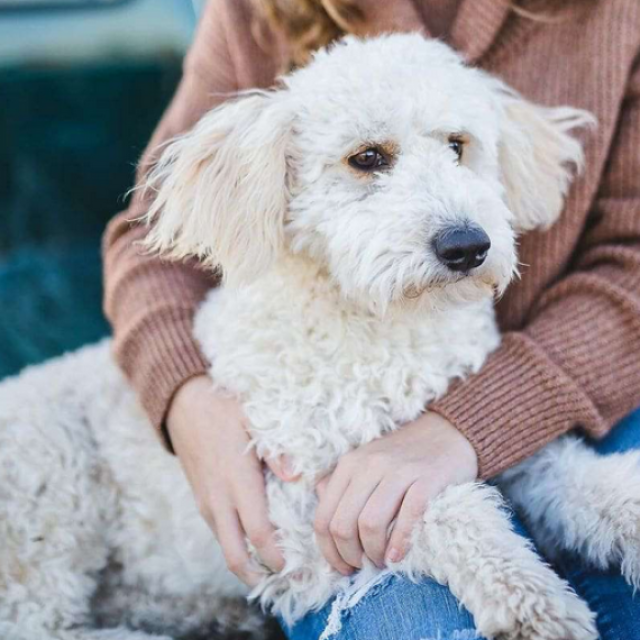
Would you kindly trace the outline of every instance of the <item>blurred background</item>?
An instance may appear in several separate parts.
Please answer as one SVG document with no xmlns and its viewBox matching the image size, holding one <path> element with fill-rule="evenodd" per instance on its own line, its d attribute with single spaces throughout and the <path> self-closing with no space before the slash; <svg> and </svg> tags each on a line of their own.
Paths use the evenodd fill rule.
<svg viewBox="0 0 640 640">
<path fill-rule="evenodd" d="M 0 0 L 0 379 L 24 367 L 106 335 L 109 331 L 101 310 L 100 237 L 109 218 L 124 207 L 124 194 L 132 185 L 136 163 L 178 82 L 182 58 L 191 40 L 203 0 Z"/>
</svg>

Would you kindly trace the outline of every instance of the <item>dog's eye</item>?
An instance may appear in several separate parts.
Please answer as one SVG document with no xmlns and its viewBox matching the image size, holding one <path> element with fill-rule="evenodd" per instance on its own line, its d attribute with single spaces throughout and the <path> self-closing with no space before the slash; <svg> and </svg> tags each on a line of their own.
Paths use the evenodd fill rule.
<svg viewBox="0 0 640 640">
<path fill-rule="evenodd" d="M 365 172 L 371 172 L 384 166 L 388 166 L 388 162 L 384 155 L 376 148 L 369 148 L 349 157 L 348 160 L 349 165 L 356 169 Z"/>
<path fill-rule="evenodd" d="M 453 150 L 457 157 L 459 162 L 462 158 L 464 147 L 464 141 L 460 138 L 455 136 L 451 136 L 448 141 L 449 147 Z"/>
</svg>

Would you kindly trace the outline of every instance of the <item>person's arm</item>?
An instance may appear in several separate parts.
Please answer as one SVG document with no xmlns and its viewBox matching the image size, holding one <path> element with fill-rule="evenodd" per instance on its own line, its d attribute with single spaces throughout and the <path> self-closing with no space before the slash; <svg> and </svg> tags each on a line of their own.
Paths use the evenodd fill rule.
<svg viewBox="0 0 640 640">
<path fill-rule="evenodd" d="M 206 375 L 207 363 L 193 337 L 192 324 L 196 308 L 208 290 L 218 283 L 212 275 L 198 268 L 195 262 L 176 263 L 146 254 L 138 244 L 148 231 L 144 225 L 135 223 L 145 212 L 146 203 L 139 192 L 135 192 L 131 205 L 111 222 L 104 236 L 105 310 L 114 332 L 114 353 L 116 360 L 133 385 L 147 414 L 169 448 L 173 447 L 186 473 L 202 515 L 217 535 L 229 567 L 246 583 L 254 583 L 258 576 L 252 569 L 245 543 L 245 535 L 253 543 L 265 563 L 275 570 L 282 568 L 283 559 L 275 544 L 275 533 L 268 519 L 262 467 L 249 443 L 244 416 L 238 401 L 233 398 L 213 393 L 211 383 Z M 238 23 L 230 9 L 237 11 L 241 4 L 233 0 L 211 0 L 202 19 L 196 39 L 186 60 L 182 82 L 143 156 L 138 174 L 139 182 L 153 163 L 159 145 L 190 129 L 204 113 L 237 91 L 236 75 L 226 38 L 227 29 L 250 29 L 246 22 Z"/>
<path fill-rule="evenodd" d="M 631 79 L 606 171 L 591 216 L 569 273 L 541 296 L 523 331 L 505 334 L 503 343 L 478 374 L 457 385 L 415 422 L 343 456 L 334 472 L 317 486 L 320 498 L 315 527 L 321 549 L 331 565 L 344 574 L 361 565 L 363 553 L 377 564 L 399 561 L 407 551 L 412 530 L 430 501 L 449 485 L 491 477 L 526 458 L 563 433 L 580 426 L 595 437 L 605 434 L 619 420 L 640 403 L 640 130 L 640 65 Z M 387 532 L 395 520 L 390 538 Z"/>
<path fill-rule="evenodd" d="M 198 269 L 194 262 L 178 263 L 145 254 L 138 243 L 147 233 L 145 225 L 134 222 L 145 213 L 146 204 L 141 191 L 135 191 L 129 208 L 116 216 L 108 226 L 103 241 L 105 299 L 104 303 L 105 313 L 113 328 L 116 360 L 135 388 L 150 419 L 160 432 L 167 414 L 170 402 L 177 389 L 189 378 L 206 372 L 207 365 L 192 335 L 192 321 L 196 307 L 215 282 L 210 273 Z M 227 49 L 222 17 L 218 14 L 222 2 L 211 2 L 203 18 L 194 43 L 185 61 L 183 77 L 176 94 L 153 135 L 139 165 L 137 183 L 143 179 L 163 143 L 191 128 L 204 113 L 218 104 L 237 89 L 233 65 Z"/>
<path fill-rule="evenodd" d="M 578 427 L 595 438 L 605 435 L 612 426 L 640 404 L 640 201 L 640 66 L 636 66 L 630 82 L 603 179 L 584 233 L 569 272 L 540 297 L 522 331 L 507 333 L 499 350 L 492 355 L 479 374 L 456 386 L 442 399 L 430 408 L 454 424 L 472 444 L 478 456 L 480 478 L 489 478 L 523 460 L 563 433 Z"/>
</svg>

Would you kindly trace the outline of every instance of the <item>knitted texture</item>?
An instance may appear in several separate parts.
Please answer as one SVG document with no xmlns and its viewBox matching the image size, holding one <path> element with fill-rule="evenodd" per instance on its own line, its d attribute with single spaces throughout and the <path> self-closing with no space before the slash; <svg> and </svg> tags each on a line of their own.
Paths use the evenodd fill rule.
<svg viewBox="0 0 640 640">
<path fill-rule="evenodd" d="M 594 113 L 600 123 L 596 133 L 585 137 L 587 169 L 574 184 L 559 222 L 547 232 L 533 232 L 522 238 L 520 249 L 521 275 L 498 304 L 498 317 L 505 339 L 480 373 L 457 385 L 429 408 L 448 418 L 468 438 L 478 453 L 481 477 L 486 478 L 512 466 L 568 430 L 579 427 L 597 438 L 640 403 L 640 94 L 640 4 L 635 0 L 557 0 L 521 2 L 517 6 L 539 15 L 537 20 L 514 10 L 508 0 L 477 0 L 462 2 L 446 39 L 471 63 L 499 76 L 529 99 L 543 104 L 582 107 Z M 106 295 L 105 308 L 114 328 L 116 358 L 136 388 L 152 421 L 160 428 L 175 390 L 188 378 L 206 371 L 206 363 L 192 337 L 191 324 L 196 306 L 216 280 L 193 264 L 174 264 L 142 254 L 136 242 L 146 231 L 129 221 L 143 213 L 145 204 L 136 196 L 129 208 L 111 222 L 104 239 Z M 150 161 L 158 144 L 191 127 L 203 113 L 239 89 L 271 86 L 288 50 L 277 32 L 255 40 L 250 0 L 210 0 L 195 42 L 186 60 L 182 84 L 151 142 L 143 166 Z M 365 17 L 366 32 L 421 31 L 427 36 L 430 17 L 444 3 L 428 0 L 356 0 Z"/>
</svg>

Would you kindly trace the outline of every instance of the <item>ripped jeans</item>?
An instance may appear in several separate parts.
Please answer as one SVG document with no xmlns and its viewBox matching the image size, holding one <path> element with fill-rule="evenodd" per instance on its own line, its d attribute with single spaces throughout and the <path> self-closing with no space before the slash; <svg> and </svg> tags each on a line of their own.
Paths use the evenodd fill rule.
<svg viewBox="0 0 640 640">
<path fill-rule="evenodd" d="M 400 576 L 388 575 L 357 602 L 342 611 L 340 630 L 331 636 L 331 640 L 485 640 L 477 634 L 472 616 L 457 601 L 447 588 L 428 578 L 414 583 Z M 555 565 L 556 569 L 571 585 L 597 615 L 597 624 L 602 640 L 640 640 L 640 592 L 635 597 L 632 587 L 628 586 L 618 571 L 604 572 L 584 567 L 577 557 L 564 556 Z M 640 449 L 640 409 L 626 418 L 603 440 L 592 445 L 602 454 Z M 291 628 L 282 626 L 289 640 L 318 640 L 327 628 L 333 608 L 333 600 L 319 611 L 310 613 Z M 524 527 L 515 515 L 515 529 L 526 536 Z"/>
</svg>

